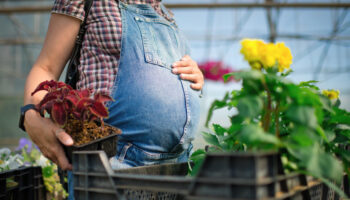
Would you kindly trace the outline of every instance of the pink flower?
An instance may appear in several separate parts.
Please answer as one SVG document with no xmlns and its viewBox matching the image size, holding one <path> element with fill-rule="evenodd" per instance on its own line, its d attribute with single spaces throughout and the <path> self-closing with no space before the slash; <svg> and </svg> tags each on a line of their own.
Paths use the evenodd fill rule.
<svg viewBox="0 0 350 200">
<path fill-rule="evenodd" d="M 199 64 L 199 67 L 202 71 L 205 79 L 224 82 L 223 75 L 233 72 L 233 71 L 230 66 L 226 66 L 220 61 L 209 61 Z M 233 78 L 230 78 L 229 81 L 234 80 Z"/>
</svg>

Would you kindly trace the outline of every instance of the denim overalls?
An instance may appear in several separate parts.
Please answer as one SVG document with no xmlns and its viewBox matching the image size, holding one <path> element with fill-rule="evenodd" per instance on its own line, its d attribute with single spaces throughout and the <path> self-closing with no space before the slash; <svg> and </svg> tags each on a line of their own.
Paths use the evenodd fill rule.
<svg viewBox="0 0 350 200">
<path fill-rule="evenodd" d="M 199 92 L 190 88 L 190 82 L 181 80 L 178 75 L 172 74 L 171 69 L 172 63 L 179 60 L 185 55 L 189 53 L 187 42 L 175 24 L 171 23 L 156 13 L 150 5 L 127 5 L 121 2 L 119 3 L 122 19 L 122 34 L 121 53 L 117 76 L 111 96 L 116 100 L 108 105 L 110 113 L 106 122 L 121 129 L 122 133 L 118 142 L 118 155 L 111 161 L 112 167 L 119 168 L 126 165 L 133 166 L 138 166 L 168 162 L 187 161 L 188 148 L 192 148 L 190 142 L 194 139 L 194 133 L 199 120 Z"/>
<path fill-rule="evenodd" d="M 109 110 L 109 118 L 104 121 L 121 129 L 123 134 L 119 136 L 117 155 L 111 159 L 111 164 L 114 169 L 145 165 L 175 162 L 183 162 L 187 161 L 192 145 L 191 145 L 199 120 L 199 92 L 190 88 L 191 82 L 182 80 L 176 75 L 171 72 L 171 66 L 175 61 L 179 61 L 184 55 L 189 54 L 189 50 L 187 42 L 174 23 L 171 23 L 161 16 L 149 5 L 145 4 L 127 5 L 119 0 L 119 5 L 122 18 L 122 34 L 121 51 L 117 75 L 111 95 L 116 100 L 107 105 Z M 70 180 L 69 193 L 73 193 L 73 185 Z M 163 6 L 163 12 L 167 12 Z"/>
</svg>

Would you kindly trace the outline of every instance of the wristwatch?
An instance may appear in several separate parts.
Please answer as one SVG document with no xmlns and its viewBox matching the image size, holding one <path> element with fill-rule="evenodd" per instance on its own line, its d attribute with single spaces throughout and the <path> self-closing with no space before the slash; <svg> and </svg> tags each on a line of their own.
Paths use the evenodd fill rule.
<svg viewBox="0 0 350 200">
<path fill-rule="evenodd" d="M 35 107 L 35 105 L 33 104 L 28 104 L 26 105 L 21 107 L 20 112 L 19 128 L 20 128 L 24 131 L 26 131 L 24 126 L 24 122 L 25 114 L 28 110 L 32 109 L 36 110 Z"/>
</svg>

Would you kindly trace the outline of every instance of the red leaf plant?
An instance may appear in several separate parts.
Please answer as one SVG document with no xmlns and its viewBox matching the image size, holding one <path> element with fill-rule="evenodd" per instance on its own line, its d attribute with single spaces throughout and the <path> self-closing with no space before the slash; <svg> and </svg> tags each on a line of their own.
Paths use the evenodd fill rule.
<svg viewBox="0 0 350 200">
<path fill-rule="evenodd" d="M 39 104 L 36 105 L 36 109 L 37 109 L 43 117 L 46 111 L 52 120 L 61 126 L 65 127 L 68 119 L 75 119 L 81 121 L 82 126 L 84 122 L 90 122 L 97 119 L 100 119 L 103 128 L 103 118 L 108 117 L 108 110 L 103 104 L 108 101 L 114 100 L 109 96 L 100 92 L 94 94 L 92 98 L 92 90 L 89 89 L 77 90 L 72 89 L 72 87 L 62 82 L 52 81 L 45 81 L 39 84 L 38 86 L 31 95 L 33 96 L 36 93 L 43 90 L 48 92 L 44 97 Z"/>
</svg>

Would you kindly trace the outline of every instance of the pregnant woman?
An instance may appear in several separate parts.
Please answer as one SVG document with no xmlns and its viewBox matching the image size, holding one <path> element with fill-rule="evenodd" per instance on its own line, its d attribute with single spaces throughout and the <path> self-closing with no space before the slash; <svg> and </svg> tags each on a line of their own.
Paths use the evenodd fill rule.
<svg viewBox="0 0 350 200">
<path fill-rule="evenodd" d="M 90 88 L 95 92 L 102 91 L 112 96 L 116 100 L 107 104 L 109 111 L 109 117 L 106 122 L 123 130 L 118 143 L 118 154 L 110 160 L 113 168 L 120 168 L 172 162 L 187 161 L 195 131 L 199 120 L 199 94 L 203 84 L 203 76 L 196 63 L 190 58 L 188 43 L 173 20 L 172 15 L 162 4 L 159 0 L 126 0 L 122 1 L 96 0 L 93 4 L 87 19 L 87 31 L 84 38 L 81 51 L 77 88 L 83 89 Z M 75 39 L 81 22 L 84 18 L 84 0 L 56 0 L 53 8 L 47 33 L 43 47 L 39 56 L 27 77 L 24 96 L 24 104 L 36 104 L 45 96 L 44 92 L 31 96 L 31 93 L 39 83 L 45 80 L 58 80 L 74 46 Z M 67 160 L 61 147 L 59 141 L 65 145 L 72 145 L 73 141 L 67 133 L 49 119 L 43 118 L 34 110 L 29 110 L 25 113 L 24 127 L 31 138 L 38 146 L 44 155 L 59 165 L 62 169 L 70 170 L 71 166 Z"/>
</svg>

